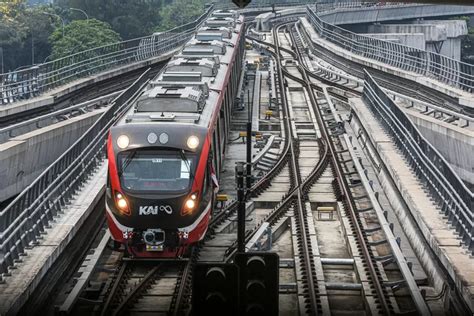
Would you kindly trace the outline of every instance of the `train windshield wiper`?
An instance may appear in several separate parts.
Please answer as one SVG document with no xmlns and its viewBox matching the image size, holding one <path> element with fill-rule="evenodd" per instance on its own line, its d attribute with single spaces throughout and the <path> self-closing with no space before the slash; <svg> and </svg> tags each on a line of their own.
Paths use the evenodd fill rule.
<svg viewBox="0 0 474 316">
<path fill-rule="evenodd" d="M 121 169 L 118 173 L 119 178 L 120 178 L 125 170 L 131 162 L 135 156 L 137 152 L 137 150 L 134 150 L 133 152 L 126 157 L 121 167 Z"/>
<path fill-rule="evenodd" d="M 190 181 L 194 180 L 194 173 L 193 173 L 188 159 L 184 152 L 184 150 L 180 150 L 179 152 L 182 160 L 184 160 L 188 169 L 190 176 Z"/>
</svg>

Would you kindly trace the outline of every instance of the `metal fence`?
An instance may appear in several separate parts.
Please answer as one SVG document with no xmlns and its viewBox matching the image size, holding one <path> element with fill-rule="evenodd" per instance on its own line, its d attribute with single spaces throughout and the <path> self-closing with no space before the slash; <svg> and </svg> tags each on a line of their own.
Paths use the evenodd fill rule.
<svg viewBox="0 0 474 316">
<path fill-rule="evenodd" d="M 322 12 L 343 9 L 365 8 L 369 7 L 378 8 L 389 6 L 406 6 L 411 4 L 400 2 L 388 2 L 382 3 L 371 1 L 353 1 L 349 0 L 331 1 L 298 0 L 268 0 L 264 1 L 253 1 L 243 9 L 240 9 L 232 3 L 220 2 L 214 4 L 215 9 L 239 10 L 239 12 L 254 11 L 258 11 L 258 9 L 262 9 L 269 10 L 273 6 L 280 8 L 308 5 L 314 6 L 318 12 Z M 421 4 L 415 4 L 418 6 Z"/>
<path fill-rule="evenodd" d="M 378 9 L 386 7 L 401 6 L 405 7 L 411 5 L 419 6 L 419 3 L 415 4 L 411 4 L 402 2 L 387 2 L 365 1 L 360 1 L 343 0 L 339 1 L 318 1 L 310 3 L 314 6 L 316 11 L 319 12 L 331 11 L 336 10 L 366 8 L 371 8 Z"/>
<path fill-rule="evenodd" d="M 436 53 L 426 51 L 399 44 L 373 38 L 351 32 L 337 26 L 328 23 L 321 20 L 315 12 L 308 5 L 307 10 L 308 17 L 311 23 L 320 36 L 324 39 L 340 47 L 357 55 L 375 60 L 401 69 L 419 74 L 439 81 L 451 86 L 470 92 L 474 92 L 474 65 L 467 64 Z"/>
<path fill-rule="evenodd" d="M 0 105 L 4 105 L 38 96 L 44 92 L 75 80 L 117 67 L 148 59 L 169 52 L 185 43 L 208 16 L 213 9 L 211 5 L 197 20 L 162 33 L 157 33 L 150 36 L 129 40 L 84 51 L 59 59 L 22 70 L 0 74 Z"/>
<path fill-rule="evenodd" d="M 25 249 L 36 244 L 41 234 L 51 221 L 66 205 L 83 183 L 87 181 L 88 177 L 105 159 L 106 138 L 109 129 L 122 115 L 130 106 L 135 97 L 148 82 L 148 70 L 126 90 L 116 97 L 108 109 L 87 131 L 83 136 L 79 139 L 62 155 L 51 165 L 30 185 L 11 202 L 0 214 L 0 282 L 2 277 L 20 256 L 24 253 Z"/>
<path fill-rule="evenodd" d="M 400 149 L 417 176 L 429 191 L 434 200 L 440 207 L 443 213 L 459 235 L 463 243 L 474 256 L 474 195 L 454 171 L 444 158 L 421 134 L 404 112 L 395 104 L 370 75 L 366 71 L 363 99 L 372 111 L 392 137 L 396 145 Z"/>
</svg>

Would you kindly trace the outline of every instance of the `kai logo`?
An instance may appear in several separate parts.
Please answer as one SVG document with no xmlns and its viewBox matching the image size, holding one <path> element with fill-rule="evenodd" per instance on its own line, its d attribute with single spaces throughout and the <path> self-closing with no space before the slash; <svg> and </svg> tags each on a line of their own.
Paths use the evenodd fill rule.
<svg viewBox="0 0 474 316">
<path fill-rule="evenodd" d="M 160 212 L 163 212 L 167 214 L 172 214 L 173 210 L 171 206 L 169 205 L 163 205 L 159 206 L 140 206 L 139 209 L 139 215 L 156 215 Z"/>
</svg>

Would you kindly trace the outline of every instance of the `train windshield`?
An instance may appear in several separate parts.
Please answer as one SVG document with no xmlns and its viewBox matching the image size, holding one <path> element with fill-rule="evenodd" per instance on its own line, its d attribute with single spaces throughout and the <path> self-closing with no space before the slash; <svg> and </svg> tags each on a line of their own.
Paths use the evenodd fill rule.
<svg viewBox="0 0 474 316">
<path fill-rule="evenodd" d="M 167 191 L 174 192 L 187 190 L 191 184 L 194 174 L 196 162 L 196 155 L 191 153 L 178 150 L 173 151 L 161 150 L 139 149 L 120 153 L 118 157 L 119 176 L 122 187 L 126 190 L 137 192 L 146 192 Z"/>
</svg>

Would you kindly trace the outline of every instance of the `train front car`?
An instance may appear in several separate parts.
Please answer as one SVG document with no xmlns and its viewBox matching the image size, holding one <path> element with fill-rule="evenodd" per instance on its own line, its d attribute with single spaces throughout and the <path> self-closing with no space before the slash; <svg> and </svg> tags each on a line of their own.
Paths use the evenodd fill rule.
<svg viewBox="0 0 474 316">
<path fill-rule="evenodd" d="M 183 253 L 188 245 L 195 243 L 202 239 L 207 229 L 213 198 L 212 166 L 208 163 L 209 143 L 207 139 L 207 129 L 192 125 L 163 123 L 158 127 L 154 124 L 143 124 L 121 125 L 112 128 L 109 136 L 108 147 L 109 174 L 106 198 L 107 217 L 110 230 L 114 240 L 124 244 L 128 253 L 138 257 L 160 256 L 165 257 L 174 257 Z"/>
<path fill-rule="evenodd" d="M 243 18 L 234 11 L 214 11 L 183 49 L 170 60 L 157 77 L 150 81 L 116 126 L 111 128 L 107 148 L 109 167 L 106 200 L 106 211 L 110 233 L 116 244 L 123 244 L 129 254 L 135 257 L 175 257 L 183 255 L 190 246 L 203 238 L 206 232 L 212 211 L 217 183 L 225 153 L 230 124 L 230 117 L 239 84 L 244 44 L 243 29 Z"/>
</svg>

